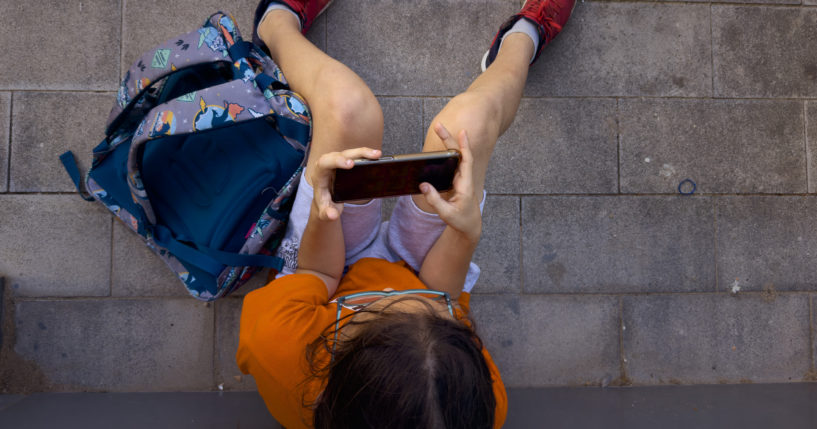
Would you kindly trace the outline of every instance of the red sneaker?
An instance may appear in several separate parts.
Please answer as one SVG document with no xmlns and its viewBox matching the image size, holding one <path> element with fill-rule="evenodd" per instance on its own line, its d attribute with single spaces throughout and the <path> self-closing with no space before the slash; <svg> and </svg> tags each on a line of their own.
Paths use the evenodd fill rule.
<svg viewBox="0 0 817 429">
<path fill-rule="evenodd" d="M 483 72 L 494 60 L 499 50 L 501 40 L 505 33 L 520 19 L 526 19 L 536 25 L 540 37 L 538 50 L 531 64 L 537 60 L 545 45 L 551 41 L 562 29 L 567 22 L 575 6 L 575 0 L 527 0 L 518 14 L 514 15 L 500 27 L 489 49 L 483 57 L 482 66 Z"/>
<path fill-rule="evenodd" d="M 334 0 L 275 0 L 272 2 L 284 4 L 291 8 L 295 13 L 299 15 L 301 19 L 302 33 L 306 33 L 316 18 L 326 10 L 332 2 Z"/>
<path fill-rule="evenodd" d="M 254 21 L 253 36 L 253 42 L 268 52 L 267 48 L 257 35 L 257 27 L 260 21 L 270 4 L 275 3 L 283 4 L 293 10 L 300 18 L 302 30 L 304 34 L 308 31 L 315 19 L 329 7 L 333 0 L 261 0 L 256 9 Z"/>
</svg>

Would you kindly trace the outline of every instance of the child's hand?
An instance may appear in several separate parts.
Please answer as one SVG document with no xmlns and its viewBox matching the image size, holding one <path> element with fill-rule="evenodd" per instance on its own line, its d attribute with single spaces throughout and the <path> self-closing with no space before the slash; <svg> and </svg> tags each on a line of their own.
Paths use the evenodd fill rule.
<svg viewBox="0 0 817 429">
<path fill-rule="evenodd" d="M 374 149 L 363 147 L 362 148 L 348 149 L 341 152 L 332 152 L 324 154 L 318 159 L 316 171 L 312 173 L 312 184 L 314 189 L 313 204 L 313 208 L 317 210 L 319 220 L 330 221 L 339 219 L 343 209 L 343 204 L 333 202 L 329 190 L 330 183 L 335 169 L 351 169 L 354 164 L 354 159 L 366 158 L 371 159 L 378 159 L 381 155 L 381 151 Z"/>
<path fill-rule="evenodd" d="M 461 130 L 456 141 L 442 124 L 437 123 L 434 130 L 448 148 L 458 148 L 461 153 L 461 160 L 453 182 L 453 194 L 450 198 L 444 199 L 431 184 L 425 182 L 420 185 L 420 189 L 429 205 L 433 207 L 446 224 L 459 232 L 472 243 L 477 243 L 481 234 L 481 214 L 479 205 L 482 194 L 476 195 L 473 182 L 473 157 L 469 144 L 466 130 Z"/>
</svg>

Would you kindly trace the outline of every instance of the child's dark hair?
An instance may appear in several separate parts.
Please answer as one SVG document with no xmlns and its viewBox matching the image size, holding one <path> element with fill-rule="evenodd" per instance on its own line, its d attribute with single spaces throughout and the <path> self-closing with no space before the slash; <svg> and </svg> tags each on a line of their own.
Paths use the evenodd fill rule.
<svg viewBox="0 0 817 429">
<path fill-rule="evenodd" d="M 348 321 L 357 327 L 353 337 L 338 342 L 333 361 L 317 357 L 319 349 L 330 351 L 334 331 L 318 339 L 309 347 L 307 355 L 315 377 L 325 377 L 325 388 L 314 404 L 314 424 L 316 428 L 486 428 L 493 427 L 496 402 L 491 374 L 482 352 L 482 343 L 468 324 L 439 315 L 427 303 L 428 311 L 404 312 L 384 308 L 362 322 Z"/>
</svg>

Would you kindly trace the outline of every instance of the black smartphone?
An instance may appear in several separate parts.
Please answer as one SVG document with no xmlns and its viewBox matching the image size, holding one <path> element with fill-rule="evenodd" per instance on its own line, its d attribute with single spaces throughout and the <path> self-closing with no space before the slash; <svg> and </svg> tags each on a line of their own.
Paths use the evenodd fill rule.
<svg viewBox="0 0 817 429">
<path fill-rule="evenodd" d="M 333 202 L 342 202 L 420 193 L 419 185 L 424 182 L 428 182 L 441 192 L 452 189 L 454 178 L 461 158 L 460 151 L 453 150 L 384 156 L 376 160 L 365 159 L 355 160 L 355 165 L 350 169 L 336 169 L 330 191 Z"/>
</svg>

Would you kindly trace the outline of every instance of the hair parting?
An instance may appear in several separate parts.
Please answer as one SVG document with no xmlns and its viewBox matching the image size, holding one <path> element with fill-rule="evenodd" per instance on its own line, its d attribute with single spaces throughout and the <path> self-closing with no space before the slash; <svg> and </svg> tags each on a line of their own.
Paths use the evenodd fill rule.
<svg viewBox="0 0 817 429">
<path fill-rule="evenodd" d="M 364 308 L 355 313 L 344 316 L 339 325 L 337 344 L 333 344 L 336 331 L 334 322 L 307 348 L 306 355 L 311 379 L 320 379 L 322 393 L 316 398 L 303 398 L 304 405 L 313 409 L 315 428 L 345 428 L 376 427 L 405 428 L 423 427 L 434 428 L 492 428 L 496 404 L 493 392 L 493 380 L 482 351 L 483 345 L 473 329 L 473 323 L 470 319 L 455 320 L 440 314 L 439 310 L 426 300 L 405 296 L 397 299 L 378 309 Z M 398 302 L 411 299 L 421 301 L 425 307 L 419 311 L 406 312 L 392 307 Z M 355 325 L 354 335 L 342 335 L 342 329 Z M 371 313 L 366 317 L 353 317 L 362 313 Z"/>
</svg>

